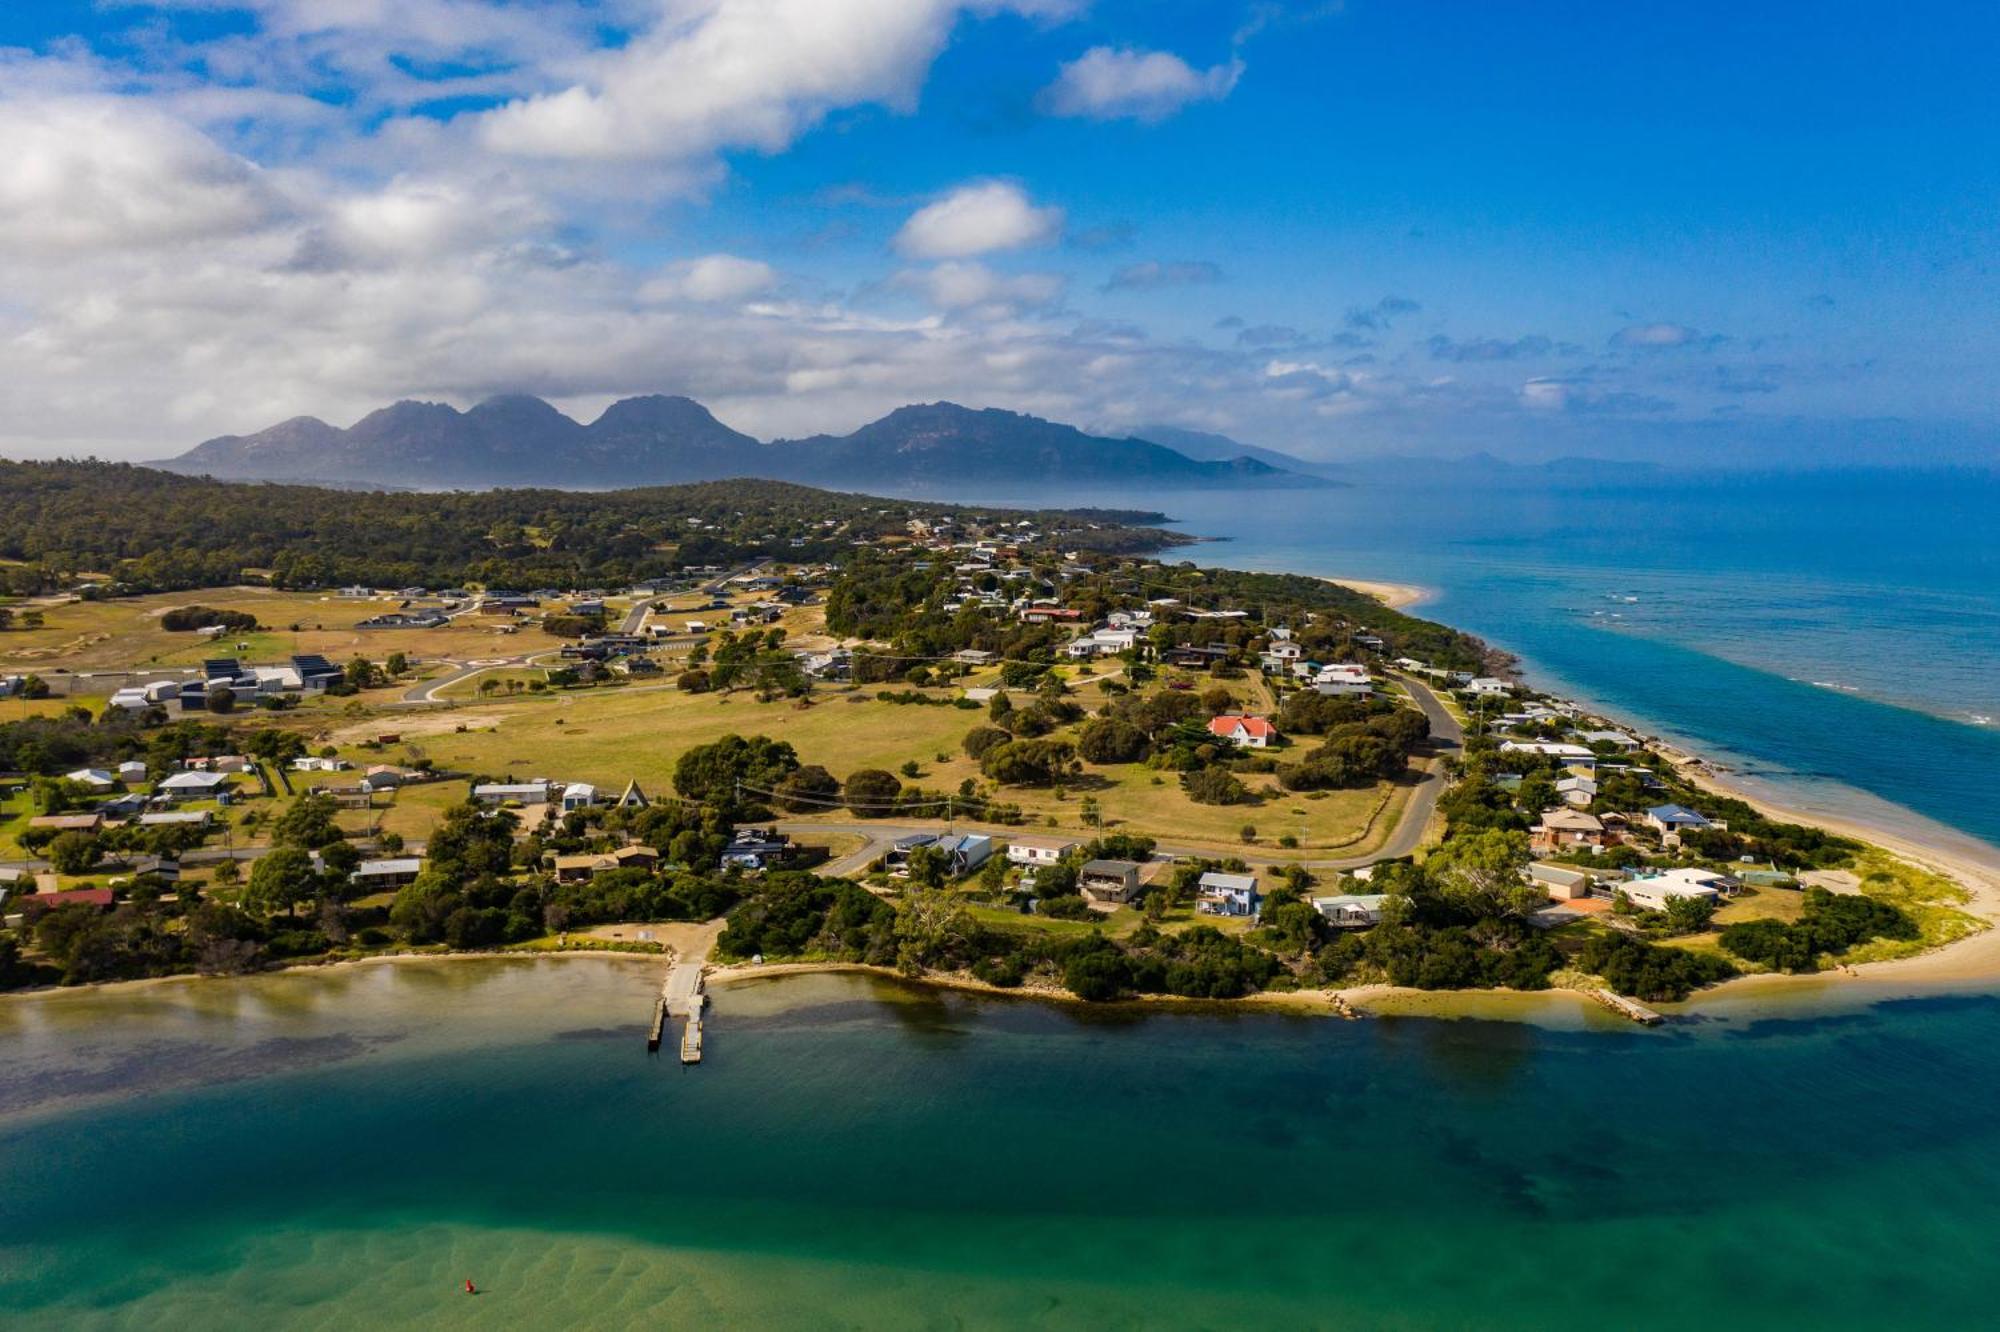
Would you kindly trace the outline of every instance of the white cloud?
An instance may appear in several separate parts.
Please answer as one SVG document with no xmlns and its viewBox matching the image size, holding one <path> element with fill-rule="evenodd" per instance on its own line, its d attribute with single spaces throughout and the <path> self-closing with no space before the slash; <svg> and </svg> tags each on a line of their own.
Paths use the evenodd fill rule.
<svg viewBox="0 0 2000 1332">
<path fill-rule="evenodd" d="M 928 269 L 908 271 L 897 276 L 896 285 L 919 289 L 933 306 L 950 311 L 982 308 L 993 313 L 1010 312 L 1017 308 L 1047 306 L 1061 297 L 1066 285 L 1061 274 L 1037 272 L 1010 275 L 999 273 L 981 262 L 945 262 Z"/>
<path fill-rule="evenodd" d="M 513 102 L 479 117 L 482 141 L 495 151 L 539 158 L 614 160 L 690 158 L 733 146 L 777 152 L 836 108 L 867 104 L 912 110 L 926 72 L 947 41 L 962 0 L 671 0 L 660 23 L 624 47 L 600 56 L 582 78 L 564 87 Z M 1070 7 L 1045 0 L 986 0 L 970 7 L 985 12 L 1009 9 L 1035 16 L 1059 16 Z"/>
<path fill-rule="evenodd" d="M 289 211 L 282 194 L 259 168 L 228 153 L 198 131 L 133 99 L 93 96 L 0 100 L 0 144 L 6 144 L 6 167 L 0 171 L 0 241 L 28 251 L 82 251 L 97 247 L 172 244 L 238 234 L 267 226 Z"/>
<path fill-rule="evenodd" d="M 666 271 L 642 287 L 641 298 L 654 301 L 685 300 L 706 303 L 736 303 L 770 291 L 780 280 L 776 269 L 764 262 L 720 253 L 670 265 Z"/>
<path fill-rule="evenodd" d="M 993 181 L 965 185 L 911 215 L 893 240 L 897 251 L 916 259 L 964 258 L 1048 243 L 1060 232 L 1064 215 L 1058 207 L 1036 207 L 1019 187 L 1008 182 Z"/>
<path fill-rule="evenodd" d="M 1194 101 L 1220 101 L 1233 90 L 1245 69 L 1241 59 L 1199 71 L 1173 53 L 1098 46 L 1062 66 L 1057 80 L 1042 92 L 1041 105 L 1052 115 L 1101 119 L 1131 119 L 1149 123 L 1163 120 Z"/>
</svg>

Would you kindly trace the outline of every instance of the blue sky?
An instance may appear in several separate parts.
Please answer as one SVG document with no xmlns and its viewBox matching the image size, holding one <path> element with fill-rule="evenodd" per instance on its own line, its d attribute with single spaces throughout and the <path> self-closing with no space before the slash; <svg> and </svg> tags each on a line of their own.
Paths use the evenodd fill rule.
<svg viewBox="0 0 2000 1332">
<path fill-rule="evenodd" d="M 1525 459 L 1582 454 L 1744 463 L 1991 461 L 1996 455 L 1994 239 L 2000 212 L 1994 10 L 1979 5 L 1299 3 L 1084 0 L 194 0 L 44 0 L 0 13 L 0 138 L 14 153 L 0 205 L 0 450 L 147 457 L 305 412 L 343 422 L 389 399 L 538 391 L 583 416 L 631 392 L 686 392 L 762 436 L 847 429 L 902 402 L 941 398 L 1025 410 L 1112 431 L 1165 421 L 1322 457 L 1487 450 Z"/>
</svg>

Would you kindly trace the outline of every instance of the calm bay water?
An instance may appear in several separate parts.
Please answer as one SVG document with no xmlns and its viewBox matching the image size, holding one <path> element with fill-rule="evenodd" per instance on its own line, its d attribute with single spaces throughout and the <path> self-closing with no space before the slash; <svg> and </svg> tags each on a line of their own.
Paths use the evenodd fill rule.
<svg viewBox="0 0 2000 1332">
<path fill-rule="evenodd" d="M 1645 1032 L 1551 1001 L 1551 1024 L 1386 1019 L 1355 1023 L 1248 1012 L 1102 1012 L 926 993 L 855 978 L 798 978 L 720 993 L 709 1064 L 691 1073 L 643 1054 L 639 1038 L 657 968 L 632 962 L 408 964 L 0 1004 L 0 1321 L 11 1327 L 681 1326 L 1418 1327 L 1946 1326 L 1984 1321 L 2000 1288 L 1988 1238 L 2000 1221 L 2000 998 L 1908 999 L 1805 1020 L 1736 1012 Z"/>
<path fill-rule="evenodd" d="M 1437 594 L 1415 612 L 1464 628 L 1521 656 L 1531 678 L 1729 762 L 1774 798 L 1832 815 L 1895 823 L 1936 839 L 1948 829 L 2000 846 L 2000 473 L 1843 472 L 1778 476 L 1735 473 L 1583 482 L 1535 472 L 1371 476 L 1350 488 L 1270 493 L 980 495 L 979 500 L 1140 505 L 1172 514 L 1183 531 L 1227 540 L 1173 555 L 1201 563 L 1421 583 Z"/>
</svg>

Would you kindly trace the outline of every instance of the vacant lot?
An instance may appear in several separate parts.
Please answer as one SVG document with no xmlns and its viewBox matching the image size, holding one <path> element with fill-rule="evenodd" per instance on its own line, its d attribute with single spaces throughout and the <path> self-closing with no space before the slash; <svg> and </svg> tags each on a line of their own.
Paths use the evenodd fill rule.
<svg viewBox="0 0 2000 1332">
<path fill-rule="evenodd" d="M 349 599 L 318 593 L 291 593 L 253 587 L 237 587 L 95 602 L 78 601 L 37 607 L 45 621 L 39 629 L 14 628 L 0 634 L 0 668 L 46 672 L 57 666 L 69 671 L 139 670 L 191 666 L 210 656 L 232 655 L 260 665 L 281 662 L 294 653 L 320 653 L 339 663 L 359 654 L 379 661 L 398 651 L 414 658 L 469 658 L 513 656 L 560 647 L 561 641 L 525 625 L 509 633 L 506 617 L 466 615 L 437 630 L 356 630 L 356 622 L 399 609 L 395 598 Z M 213 639 L 191 632 L 168 632 L 159 621 L 167 610 L 192 604 L 241 611 L 256 615 L 262 630 Z"/>
<path fill-rule="evenodd" d="M 869 691 L 817 694 L 810 707 L 788 700 L 761 704 L 749 695 L 686 694 L 666 685 L 645 685 L 485 701 L 472 709 L 358 718 L 335 733 L 348 756 L 364 762 L 411 757 L 403 752 L 348 752 L 353 743 L 382 730 L 399 732 L 408 748 L 445 769 L 491 775 L 579 780 L 615 790 L 634 777 L 650 792 L 670 792 L 674 764 L 687 749 L 733 734 L 771 736 L 791 743 L 804 763 L 822 765 L 841 779 L 861 767 L 899 771 L 907 761 L 917 764 L 916 782 L 930 790 L 955 791 L 967 780 L 981 781 L 977 766 L 959 748 L 965 732 L 986 719 L 983 709 L 881 702 Z M 1100 828 L 1141 833 L 1170 843 L 1212 846 L 1220 852 L 1243 845 L 1242 827 L 1255 827 L 1255 845 L 1269 851 L 1291 836 L 1303 854 L 1341 855 L 1367 852 L 1395 824 L 1408 788 L 1389 785 L 1306 796 L 1281 792 L 1268 774 L 1245 779 L 1261 801 L 1239 806 L 1199 805 L 1186 798 L 1175 775 L 1136 765 L 1093 766 L 1061 797 L 1046 789 L 1007 787 L 998 798 L 1022 806 L 1032 826 L 1088 833 L 1087 810 L 1093 808 Z M 411 803 L 406 791 L 387 823 L 409 838 L 421 836 L 428 813 Z M 828 821 L 850 821 L 847 811 L 832 811 Z"/>
</svg>

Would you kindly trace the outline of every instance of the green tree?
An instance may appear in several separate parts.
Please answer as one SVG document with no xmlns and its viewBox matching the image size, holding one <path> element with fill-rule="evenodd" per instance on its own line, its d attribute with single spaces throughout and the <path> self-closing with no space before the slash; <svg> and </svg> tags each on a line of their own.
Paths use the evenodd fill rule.
<svg viewBox="0 0 2000 1332">
<path fill-rule="evenodd" d="M 753 793 L 772 790 L 800 766 L 792 745 L 763 736 L 744 737 L 731 735 L 711 743 L 691 748 L 677 760 L 673 779 L 676 792 L 687 799 L 712 803 L 726 803 L 733 800 L 739 783 Z"/>
<path fill-rule="evenodd" d="M 256 861 L 242 899 L 245 906 L 267 915 L 282 911 L 290 915 L 298 903 L 314 898 L 319 888 L 318 877 L 308 851 L 296 846 L 279 846 L 270 851 Z"/>
<path fill-rule="evenodd" d="M 901 794 L 901 781 L 895 774 L 879 769 L 862 769 L 850 774 L 843 788 L 843 797 L 850 810 L 864 817 L 883 817 L 893 813 Z"/>
<path fill-rule="evenodd" d="M 46 849 L 46 856 L 58 873 L 70 876 L 84 875 L 96 864 L 99 857 L 97 839 L 83 832 L 73 830 L 61 833 L 51 841 Z"/>
</svg>

